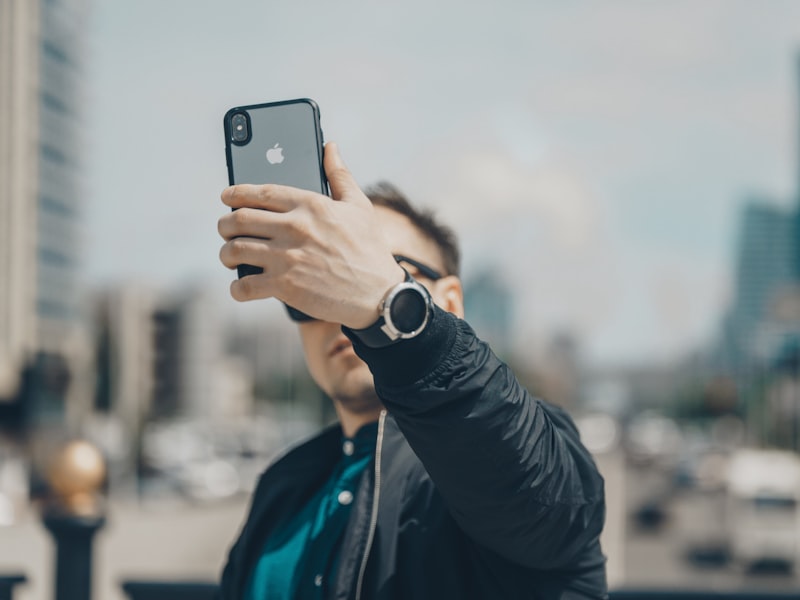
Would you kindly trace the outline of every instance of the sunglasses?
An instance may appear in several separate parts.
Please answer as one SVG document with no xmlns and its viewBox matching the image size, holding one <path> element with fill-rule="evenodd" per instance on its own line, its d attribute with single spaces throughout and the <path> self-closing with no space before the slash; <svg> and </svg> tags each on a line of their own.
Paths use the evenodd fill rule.
<svg viewBox="0 0 800 600">
<path fill-rule="evenodd" d="M 402 255 L 393 255 L 396 262 L 401 265 L 405 264 L 416 269 L 419 275 L 432 281 L 436 281 L 445 277 L 439 271 L 420 262 Z M 317 320 L 308 315 L 285 304 L 285 307 L 291 319 L 296 322 L 307 322 Z"/>
</svg>

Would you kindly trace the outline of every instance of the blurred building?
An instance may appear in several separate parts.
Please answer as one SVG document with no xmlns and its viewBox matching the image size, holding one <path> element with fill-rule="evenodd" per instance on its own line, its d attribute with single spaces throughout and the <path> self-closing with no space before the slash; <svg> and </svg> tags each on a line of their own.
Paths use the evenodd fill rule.
<svg viewBox="0 0 800 600">
<path fill-rule="evenodd" d="M 481 338 L 485 340 L 492 346 L 493 350 L 501 356 L 507 355 L 511 351 L 513 311 L 513 301 L 510 286 L 504 281 L 496 270 L 484 269 L 466 279 L 464 286 L 464 297 L 466 315 L 470 323 Z"/>
<path fill-rule="evenodd" d="M 151 290 L 130 284 L 102 292 L 96 299 L 92 318 L 95 334 L 95 388 L 90 395 L 91 405 L 82 407 L 80 419 L 80 431 L 102 449 L 108 461 L 111 487 L 116 487 L 119 482 L 135 472 L 138 457 L 141 451 L 138 442 L 153 402 L 155 382 L 155 328 L 154 315 L 156 298 Z"/>
<path fill-rule="evenodd" d="M 140 286 L 127 285 L 105 292 L 99 296 L 94 317 L 96 333 L 96 388 L 91 412 L 98 414 L 114 414 L 132 433 L 140 429 L 152 406 L 155 386 L 156 343 L 156 300 L 152 291 Z"/>
<path fill-rule="evenodd" d="M 219 419 L 243 416 L 249 413 L 252 407 L 253 376 L 244 365 L 227 351 L 227 330 L 223 325 L 221 308 L 216 302 L 211 291 L 197 287 L 185 291 L 162 306 L 160 314 L 162 328 L 169 322 L 175 339 L 171 343 L 161 331 L 161 337 L 165 343 L 171 344 L 175 354 L 172 358 L 164 355 L 159 345 L 159 362 L 164 361 L 175 369 L 173 376 L 178 393 L 174 395 L 175 413 L 187 418 L 198 419 L 208 418 Z M 161 410 L 162 399 L 159 393 L 154 400 L 154 409 Z M 168 369 L 159 368 L 160 382 L 166 378 Z M 172 317 L 164 320 L 165 312 L 172 312 Z"/>
<path fill-rule="evenodd" d="M 733 303 L 724 323 L 723 333 L 716 355 L 716 366 L 734 385 L 733 403 L 744 419 L 746 442 L 758 446 L 763 445 L 797 449 L 800 438 L 800 399 L 798 383 L 799 372 L 782 372 L 774 367 L 784 349 L 800 342 L 800 292 L 800 282 L 798 210 L 787 210 L 762 201 L 749 203 L 742 214 L 741 220 Z"/>
<path fill-rule="evenodd" d="M 256 412 L 278 409 L 308 414 L 311 418 L 323 423 L 330 421 L 334 416 L 332 404 L 323 394 L 312 380 L 307 368 L 297 327 L 288 317 L 279 302 L 267 302 L 247 307 L 246 311 L 237 311 L 237 318 L 227 325 L 227 352 L 236 358 L 253 376 L 253 396 L 257 405 Z"/>
<path fill-rule="evenodd" d="M 81 419 L 81 432 L 102 448 L 109 460 L 112 488 L 131 482 L 131 477 L 138 469 L 143 450 L 141 437 L 150 422 L 172 422 L 215 423 L 220 428 L 233 421 L 249 415 L 252 408 L 253 379 L 250 371 L 226 350 L 227 336 L 223 329 L 219 310 L 207 293 L 200 289 L 188 289 L 171 296 L 163 296 L 146 287 L 129 283 L 106 291 L 98 296 L 94 311 L 96 382 L 92 403 Z"/>
<path fill-rule="evenodd" d="M 733 305 L 726 319 L 723 344 L 720 350 L 723 364 L 737 371 L 745 371 L 754 364 L 767 361 L 774 348 L 782 343 L 781 337 L 792 333 L 775 327 L 774 311 L 781 298 L 800 281 L 798 211 L 782 209 L 762 200 L 753 200 L 747 204 L 742 214 L 738 244 Z"/>
<path fill-rule="evenodd" d="M 548 400 L 568 410 L 574 410 L 578 408 L 578 403 L 582 376 L 581 371 L 578 340 L 571 334 L 567 332 L 561 332 L 554 335 L 548 342 L 540 362 L 539 368 L 541 372 L 540 377 L 543 395 Z"/>
<path fill-rule="evenodd" d="M 763 319 L 757 327 L 753 342 L 755 357 L 762 363 L 775 363 L 786 349 L 800 345 L 800 281 L 777 287 L 770 296 Z"/>
<path fill-rule="evenodd" d="M 723 368 L 741 375 L 769 364 L 774 361 L 780 349 L 800 339 L 800 321 L 795 318 L 800 286 L 800 116 L 798 120 L 796 190 L 791 208 L 782 208 L 775 202 L 763 197 L 750 198 L 741 214 L 736 252 L 736 265 L 733 302 L 723 324 L 723 330 L 717 354 L 718 361 Z M 797 81 L 800 85 L 800 54 L 797 61 Z"/>
<path fill-rule="evenodd" d="M 732 305 L 725 318 L 715 358 L 716 365 L 735 385 L 735 400 L 746 421 L 748 443 L 800 449 L 800 369 L 794 359 L 800 347 L 800 187 L 790 208 L 782 208 L 776 202 L 763 198 L 751 198 L 741 214 Z"/>
<path fill-rule="evenodd" d="M 86 367 L 88 347 L 79 309 L 80 218 L 82 210 L 85 145 L 83 118 L 87 21 L 89 9 L 87 0 L 0 0 L 0 283 L 0 417 L 19 426 L 58 423 L 64 420 L 70 391 L 80 389 L 78 371 Z"/>
<path fill-rule="evenodd" d="M 96 327 L 97 381 L 93 412 L 115 414 L 134 432 L 138 432 L 145 420 L 178 418 L 195 419 L 209 419 L 241 416 L 248 413 L 252 399 L 252 376 L 227 350 L 227 336 L 223 328 L 219 309 L 207 293 L 196 287 L 167 297 L 159 296 L 147 288 L 129 284 L 106 292 L 99 298 L 95 318 Z"/>
</svg>

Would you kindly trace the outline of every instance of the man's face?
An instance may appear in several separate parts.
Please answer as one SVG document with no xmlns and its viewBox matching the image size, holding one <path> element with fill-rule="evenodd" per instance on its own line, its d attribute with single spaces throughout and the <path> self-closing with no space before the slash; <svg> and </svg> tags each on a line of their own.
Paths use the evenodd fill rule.
<svg viewBox="0 0 800 600">
<path fill-rule="evenodd" d="M 375 393 L 372 375 L 367 366 L 355 353 L 349 340 L 342 332 L 339 324 L 320 321 L 300 322 L 299 327 L 306 360 L 311 375 L 324 392 L 344 409 L 356 413 L 374 412 L 381 404 Z M 393 253 L 407 256 L 444 273 L 445 269 L 438 247 L 420 232 L 405 216 L 378 205 L 375 209 L 384 236 Z M 411 267 L 404 265 L 411 274 L 430 290 L 434 302 L 444 305 L 436 284 L 420 275 Z"/>
</svg>

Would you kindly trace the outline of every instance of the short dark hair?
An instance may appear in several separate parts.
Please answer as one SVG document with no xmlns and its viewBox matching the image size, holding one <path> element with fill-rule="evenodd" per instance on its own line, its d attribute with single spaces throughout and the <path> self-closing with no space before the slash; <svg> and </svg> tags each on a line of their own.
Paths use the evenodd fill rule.
<svg viewBox="0 0 800 600">
<path fill-rule="evenodd" d="M 381 206 L 394 211 L 408 218 L 417 229 L 436 244 L 440 251 L 444 266 L 447 275 L 460 275 L 460 252 L 456 234 L 451 228 L 439 222 L 432 211 L 428 209 L 419 209 L 413 206 L 404 194 L 391 183 L 381 181 L 367 188 L 365 193 L 375 206 Z"/>
</svg>

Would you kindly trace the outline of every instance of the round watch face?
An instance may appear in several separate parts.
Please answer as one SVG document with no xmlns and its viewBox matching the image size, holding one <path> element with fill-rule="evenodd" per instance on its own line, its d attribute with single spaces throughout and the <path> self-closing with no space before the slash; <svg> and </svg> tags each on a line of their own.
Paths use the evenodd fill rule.
<svg viewBox="0 0 800 600">
<path fill-rule="evenodd" d="M 392 323 L 399 332 L 405 334 L 412 333 L 424 324 L 428 315 L 428 307 L 425 297 L 417 290 L 413 288 L 407 288 L 398 292 L 391 302 L 389 314 Z"/>
</svg>

